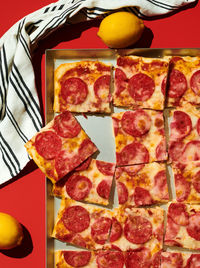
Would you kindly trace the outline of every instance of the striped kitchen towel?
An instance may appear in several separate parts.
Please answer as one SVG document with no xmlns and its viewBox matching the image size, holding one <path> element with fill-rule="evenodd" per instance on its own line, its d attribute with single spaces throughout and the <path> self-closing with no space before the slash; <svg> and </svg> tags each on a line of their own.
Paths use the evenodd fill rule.
<svg viewBox="0 0 200 268">
<path fill-rule="evenodd" d="M 115 0 L 111 1 L 105 0 L 60 0 L 24 17 L 6 32 L 0 40 L 0 135 L 0 185 L 18 174 L 23 169 L 30 159 L 23 145 L 42 127 L 42 121 L 38 98 L 35 86 L 35 81 L 30 52 L 32 47 L 40 38 L 44 38 L 50 32 L 81 13 L 81 20 L 92 19 L 117 9 L 124 8 L 134 13 L 144 19 L 153 16 L 162 15 L 174 11 L 187 4 L 196 0 Z"/>
</svg>

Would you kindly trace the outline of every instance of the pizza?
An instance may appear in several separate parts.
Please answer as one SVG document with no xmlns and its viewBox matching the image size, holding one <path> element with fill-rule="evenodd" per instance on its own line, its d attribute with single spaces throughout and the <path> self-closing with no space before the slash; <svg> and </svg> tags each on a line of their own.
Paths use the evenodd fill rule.
<svg viewBox="0 0 200 268">
<path fill-rule="evenodd" d="M 199 268 L 200 266 L 200 254 L 194 254 L 196 253 L 190 254 L 192 253 L 174 252 L 162 252 L 161 257 L 161 268 Z"/>
<path fill-rule="evenodd" d="M 139 268 L 143 267 L 150 268 L 160 268 L 160 258 L 161 252 L 156 253 L 152 257 L 147 248 L 142 248 L 136 251 L 127 252 L 117 251 L 100 250 L 93 252 L 95 251 L 75 251 L 59 250 L 55 252 L 55 258 L 56 268 L 66 268 L 79 267 L 102 268 L 133 268 L 131 267 Z"/>
<path fill-rule="evenodd" d="M 177 161 L 182 162 L 195 161 L 200 160 L 200 111 L 188 104 L 183 107 L 179 107 L 170 111 L 170 125 L 169 148 L 169 156 L 171 161 Z"/>
<path fill-rule="evenodd" d="M 85 201 L 91 203 L 95 203 L 103 205 L 109 205 L 109 199 L 113 178 L 115 170 L 115 164 L 113 163 L 88 158 L 85 162 L 62 180 L 57 183 L 53 185 L 53 194 L 59 197 L 68 198 L 78 201 Z"/>
<path fill-rule="evenodd" d="M 195 106 L 200 106 L 200 84 L 199 86 L 200 78 L 200 57 L 191 57 L 187 56 L 185 57 L 175 56 L 173 57 L 167 57 L 170 61 L 170 65 L 169 80 L 167 90 L 168 99 L 167 103 L 168 107 L 178 106 L 182 106 L 189 103 Z"/>
<path fill-rule="evenodd" d="M 170 246 L 175 246 L 195 250 L 200 250 L 200 205 L 177 203 L 173 202 L 169 204 L 167 216 L 167 223 L 164 244 Z"/>
<path fill-rule="evenodd" d="M 108 240 L 111 227 L 112 223 L 112 214 L 114 213 L 107 209 L 89 205 L 89 204 L 82 203 L 69 199 L 62 199 L 59 211 L 57 217 L 52 235 L 55 238 L 63 242 L 69 243 L 73 245 L 93 250 L 99 249 L 103 248 L 103 246 Z"/>
<path fill-rule="evenodd" d="M 89 112 L 110 113 L 111 111 L 110 105 L 111 99 L 110 91 L 111 73 L 111 65 L 98 61 L 84 61 L 68 63 L 61 64 L 55 71 L 54 76 L 54 112 L 60 112 L 66 110 L 73 112 Z"/>
<path fill-rule="evenodd" d="M 55 252 L 55 267 L 58 268 L 65 268 L 84 267 L 98 267 L 95 265 L 95 261 L 94 252 L 90 251 L 71 251 L 63 250 L 59 250 Z"/>
<path fill-rule="evenodd" d="M 54 183 L 59 180 L 79 165 L 90 156 L 97 151 L 97 148 L 82 128 L 76 119 L 69 111 L 65 111 L 57 116 L 28 141 L 25 145 L 28 153 L 32 158 L 44 174 Z"/>
<path fill-rule="evenodd" d="M 164 220 L 164 211 L 161 207 L 149 208 L 135 208 L 131 206 L 116 208 L 113 212 L 112 226 L 110 234 L 109 242 L 103 248 L 107 249 L 126 251 L 139 251 L 142 249 L 148 249 L 144 251 L 146 252 L 152 256 L 157 253 L 161 250 L 163 246 Z"/>
<path fill-rule="evenodd" d="M 163 110 L 165 101 L 165 90 L 166 84 L 163 82 L 167 75 L 168 69 L 169 61 L 164 59 L 147 58 L 134 56 L 119 56 L 117 59 L 117 64 L 115 70 L 113 102 L 114 106 L 129 107 L 137 107 L 148 108 L 158 110 Z"/>
<path fill-rule="evenodd" d="M 140 109 L 136 109 L 136 110 L 117 113 L 112 113 L 112 119 L 115 139 L 116 153 L 116 165 L 121 166 L 135 164 L 147 163 L 155 161 L 163 161 L 167 159 L 166 144 L 165 136 L 164 131 L 164 124 L 163 113 L 159 111 L 148 110 Z"/>
<path fill-rule="evenodd" d="M 193 161 L 183 164 L 178 163 L 180 162 L 173 162 L 172 165 L 172 170 L 175 182 L 176 198 L 177 201 L 179 202 L 200 204 L 200 161 Z"/>
<path fill-rule="evenodd" d="M 164 163 L 158 163 L 154 162 L 154 163 L 135 165 L 128 166 L 124 167 L 117 167 L 115 172 L 116 184 L 118 195 L 118 201 L 120 205 L 130 205 L 138 207 L 139 206 L 149 205 L 161 203 L 165 203 L 169 201 L 169 197 L 167 183 L 166 168 Z"/>
</svg>

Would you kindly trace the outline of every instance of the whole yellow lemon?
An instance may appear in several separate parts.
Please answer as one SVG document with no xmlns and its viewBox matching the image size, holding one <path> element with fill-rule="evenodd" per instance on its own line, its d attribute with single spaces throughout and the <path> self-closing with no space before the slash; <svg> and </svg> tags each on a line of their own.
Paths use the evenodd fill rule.
<svg viewBox="0 0 200 268">
<path fill-rule="evenodd" d="M 103 19 L 99 27 L 99 30 L 97 34 L 108 47 L 115 48 L 124 48 L 133 44 L 138 41 L 141 36 L 144 29 L 144 22 L 132 13 L 128 12 L 122 12 L 124 11 L 121 12 L 117 12 L 110 15 L 109 15 Z"/>
<path fill-rule="evenodd" d="M 15 247 L 21 244 L 23 238 L 23 234 L 22 227 L 18 221 L 15 218 L 8 214 L 0 212 L 0 249 L 10 249 Z"/>
</svg>

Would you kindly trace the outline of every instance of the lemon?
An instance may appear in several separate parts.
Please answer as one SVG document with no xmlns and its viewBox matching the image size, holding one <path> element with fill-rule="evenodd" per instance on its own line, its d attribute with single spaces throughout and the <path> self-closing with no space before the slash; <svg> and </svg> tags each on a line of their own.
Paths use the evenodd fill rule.
<svg viewBox="0 0 200 268">
<path fill-rule="evenodd" d="M 99 27 L 99 30 L 97 34 L 108 47 L 115 48 L 124 48 L 133 44 L 138 41 L 141 36 L 144 29 L 144 26 L 143 21 L 133 14 L 129 12 L 125 12 L 121 11 L 123 12 L 117 12 L 110 15 L 109 15 L 103 19 Z"/>
<path fill-rule="evenodd" d="M 23 233 L 22 228 L 20 224 L 15 218 L 8 214 L 0 212 L 0 249 L 10 249 L 15 247 L 21 244 L 23 237 Z"/>
</svg>

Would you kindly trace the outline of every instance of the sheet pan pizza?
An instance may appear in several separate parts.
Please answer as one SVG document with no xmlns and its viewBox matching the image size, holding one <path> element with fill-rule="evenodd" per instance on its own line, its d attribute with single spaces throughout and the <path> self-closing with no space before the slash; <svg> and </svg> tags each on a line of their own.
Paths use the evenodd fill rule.
<svg viewBox="0 0 200 268">
<path fill-rule="evenodd" d="M 69 245 L 73 245 L 77 250 L 62 249 L 55 252 L 55 268 L 67 267 L 128 268 L 164 268 L 173 267 L 200 268 L 200 215 L 200 92 L 200 57 L 179 57 L 149 58 L 132 56 L 117 56 L 114 65 L 97 60 L 85 60 L 60 64 L 54 71 L 54 111 L 59 114 L 26 143 L 25 148 L 41 170 L 53 183 L 52 195 L 61 199 L 60 206 L 52 233 L 52 237 Z M 115 161 L 96 160 L 98 147 L 88 133 L 83 128 L 73 113 L 82 114 L 87 118 L 91 116 L 109 116 L 115 157 Z M 117 207 L 113 207 L 112 192 L 116 191 L 118 202 Z M 177 250 L 183 248 L 197 251 L 185 253 Z M 162 207 L 168 204 L 167 215 Z M 176 245 L 176 251 L 170 251 Z M 173 186 L 175 195 L 171 193 Z M 104 135 L 103 130 L 98 135 Z"/>
</svg>

